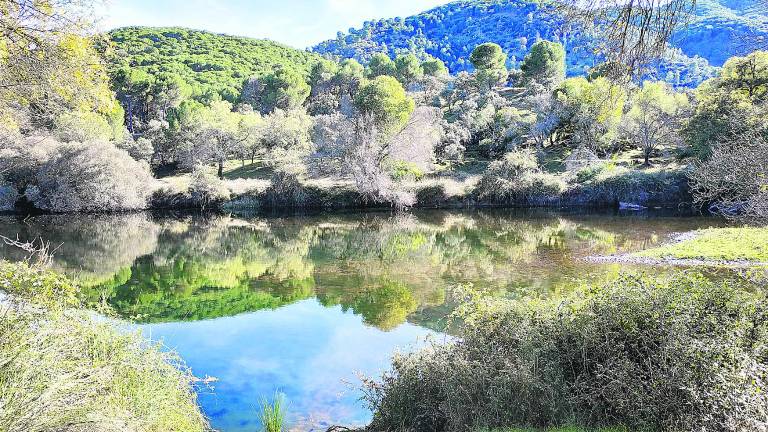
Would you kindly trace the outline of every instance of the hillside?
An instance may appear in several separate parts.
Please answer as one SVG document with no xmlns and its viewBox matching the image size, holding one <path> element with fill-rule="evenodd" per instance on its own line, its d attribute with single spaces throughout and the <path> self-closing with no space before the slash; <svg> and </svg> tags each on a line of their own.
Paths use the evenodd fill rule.
<svg viewBox="0 0 768 432">
<path fill-rule="evenodd" d="M 353 57 L 365 62 L 374 52 L 385 51 L 392 55 L 404 51 L 412 51 L 422 56 L 434 56 L 444 61 L 453 73 L 470 69 L 469 56 L 474 46 L 487 41 L 499 43 L 509 55 L 509 66 L 516 67 L 521 62 L 531 45 L 539 39 L 558 41 L 566 46 L 569 75 L 579 75 L 600 61 L 594 53 L 595 44 L 588 36 L 577 33 L 563 33 L 557 20 L 550 15 L 542 13 L 535 2 L 523 0 L 459 0 L 412 17 L 387 19 L 367 22 L 360 28 L 313 47 L 315 52 L 343 57 Z M 696 19 L 687 29 L 675 36 L 676 48 L 670 51 L 670 58 L 660 65 L 657 76 L 679 86 L 694 86 L 714 73 L 712 66 L 719 66 L 738 50 L 734 41 L 742 34 L 768 31 L 760 25 L 768 21 L 764 15 L 744 13 L 743 0 L 708 0 L 700 0 Z"/>
<path fill-rule="evenodd" d="M 295 49 L 267 40 L 237 37 L 181 28 L 152 28 L 130 27 L 110 31 L 109 38 L 114 45 L 113 53 L 109 57 L 110 70 L 114 72 L 127 65 L 134 71 L 145 72 L 154 77 L 164 74 L 171 74 L 182 78 L 193 90 L 193 94 L 201 95 L 211 91 L 228 98 L 239 95 L 244 80 L 252 76 L 260 76 L 272 71 L 277 64 L 307 74 L 311 64 L 315 62 L 319 55 Z"/>
</svg>

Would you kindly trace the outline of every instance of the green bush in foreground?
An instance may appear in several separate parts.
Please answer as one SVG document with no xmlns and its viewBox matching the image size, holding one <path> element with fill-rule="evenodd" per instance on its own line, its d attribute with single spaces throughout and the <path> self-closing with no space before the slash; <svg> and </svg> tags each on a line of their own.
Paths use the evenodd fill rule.
<svg viewBox="0 0 768 432">
<path fill-rule="evenodd" d="M 474 302 L 465 315 L 466 326 L 459 341 L 395 357 L 393 367 L 377 382 L 366 382 L 366 399 L 374 412 L 371 431 L 462 431 L 480 428 L 553 427 L 576 425 L 592 428 L 620 426 L 633 430 L 726 431 L 764 430 L 768 424 L 768 306 L 763 295 L 743 292 L 727 283 L 715 283 L 698 276 L 682 274 L 667 280 L 651 280 L 628 276 L 602 287 L 586 288 L 561 301 L 500 302 L 491 300 Z"/>
<path fill-rule="evenodd" d="M 0 430 L 9 432 L 86 431 L 196 432 L 209 430 L 208 425 L 197 405 L 193 388 L 194 378 L 177 357 L 144 340 L 140 335 L 121 331 L 108 321 L 97 321 L 87 312 L 71 308 L 76 304 L 74 287 L 63 277 L 21 264 L 0 264 L 0 290 L 12 295 L 0 303 Z"/>
</svg>

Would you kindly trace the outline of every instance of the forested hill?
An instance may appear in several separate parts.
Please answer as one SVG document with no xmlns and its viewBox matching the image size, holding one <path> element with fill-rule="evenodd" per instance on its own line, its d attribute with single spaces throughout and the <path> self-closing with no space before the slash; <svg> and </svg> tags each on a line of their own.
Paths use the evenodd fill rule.
<svg viewBox="0 0 768 432">
<path fill-rule="evenodd" d="M 600 61 L 595 55 L 595 45 L 587 36 L 579 34 L 561 34 L 559 23 L 551 16 L 540 12 L 536 3 L 529 0 L 459 0 L 412 17 L 387 19 L 366 22 L 361 29 L 352 30 L 347 34 L 339 33 L 336 39 L 323 42 L 312 49 L 316 52 L 367 61 L 373 53 L 385 51 L 392 55 L 404 51 L 411 51 L 423 56 L 433 56 L 445 61 L 452 73 L 472 68 L 468 58 L 476 45 L 486 42 L 497 42 L 509 55 L 510 66 L 517 67 L 534 42 L 540 39 L 559 41 L 566 46 L 569 75 L 579 75 Z M 672 50 L 670 59 L 660 65 L 656 77 L 677 85 L 692 86 L 714 74 L 712 66 L 720 66 L 726 58 L 736 54 L 736 41 L 740 35 L 763 32 L 768 37 L 767 19 L 764 15 L 746 13 L 745 5 L 751 0 L 699 0 L 697 18 L 690 26 L 675 37 L 678 49 Z"/>
<path fill-rule="evenodd" d="M 158 78 L 173 79 L 181 78 L 189 87 L 194 96 L 217 93 L 228 99 L 233 100 L 238 97 L 246 79 L 253 76 L 261 76 L 273 71 L 277 64 L 308 76 L 309 67 L 319 59 L 319 55 L 285 46 L 272 41 L 230 36 L 201 31 L 179 28 L 154 28 L 130 27 L 111 31 L 108 35 L 114 46 L 108 59 L 111 75 L 119 75 L 121 69 L 134 75 L 132 81 L 142 81 L 138 75 L 146 74 L 147 82 Z"/>
</svg>

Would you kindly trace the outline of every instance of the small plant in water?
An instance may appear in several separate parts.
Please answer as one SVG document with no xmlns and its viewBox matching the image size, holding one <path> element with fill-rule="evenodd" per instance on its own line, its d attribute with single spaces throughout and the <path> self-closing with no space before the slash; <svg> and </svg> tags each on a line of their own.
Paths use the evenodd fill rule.
<svg viewBox="0 0 768 432">
<path fill-rule="evenodd" d="M 283 432 L 285 425 L 285 419 L 286 415 L 285 410 L 285 399 L 283 394 L 279 392 L 276 392 L 271 403 L 266 397 L 261 397 L 260 404 L 259 418 L 262 424 L 261 431 L 264 432 Z"/>
</svg>

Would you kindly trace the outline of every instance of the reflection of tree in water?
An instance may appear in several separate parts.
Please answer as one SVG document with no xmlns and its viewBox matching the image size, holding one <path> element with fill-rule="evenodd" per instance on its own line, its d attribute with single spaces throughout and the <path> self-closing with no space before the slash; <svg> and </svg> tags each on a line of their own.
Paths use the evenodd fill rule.
<svg viewBox="0 0 768 432">
<path fill-rule="evenodd" d="M 118 284 L 126 279 L 132 265 L 137 258 L 150 254 L 156 249 L 160 227 L 145 214 L 105 215 L 63 215 L 39 216 L 22 221 L 14 218 L 4 218 L 0 223 L 0 234 L 13 238 L 17 236 L 25 241 L 40 240 L 49 243 L 54 255 L 53 267 L 77 278 L 84 286 L 106 283 Z M 21 251 L 0 244 L 0 255 L 12 259 L 22 259 Z"/>
<path fill-rule="evenodd" d="M 325 306 L 331 306 L 340 305 L 344 311 L 350 310 L 362 316 L 365 323 L 386 331 L 391 330 L 405 322 L 408 316 L 417 310 L 418 306 L 417 302 L 414 298 L 411 289 L 402 283 L 384 280 L 375 286 L 360 291 L 340 290 L 328 290 L 318 295 L 320 302 Z"/>
<path fill-rule="evenodd" d="M 664 238 L 657 225 L 647 232 L 625 223 L 557 216 L 513 217 L 495 212 L 452 213 L 432 212 L 413 216 L 357 215 L 243 220 L 227 217 L 160 219 L 153 221 L 145 215 L 56 217 L 34 219 L 27 225 L 16 222 L 2 233 L 13 236 L 20 231 L 25 238 L 40 236 L 62 245 L 55 264 L 84 280 L 91 300 L 105 299 L 120 315 L 146 322 L 207 319 L 272 308 L 315 296 L 325 305 L 339 305 L 361 315 L 366 323 L 388 330 L 407 320 L 436 328 L 440 319 L 451 311 L 450 288 L 467 283 L 489 294 L 506 296 L 549 295 L 571 287 L 575 279 L 614 277 L 620 267 L 588 264 L 578 258 L 591 254 L 621 251 Z"/>
</svg>

